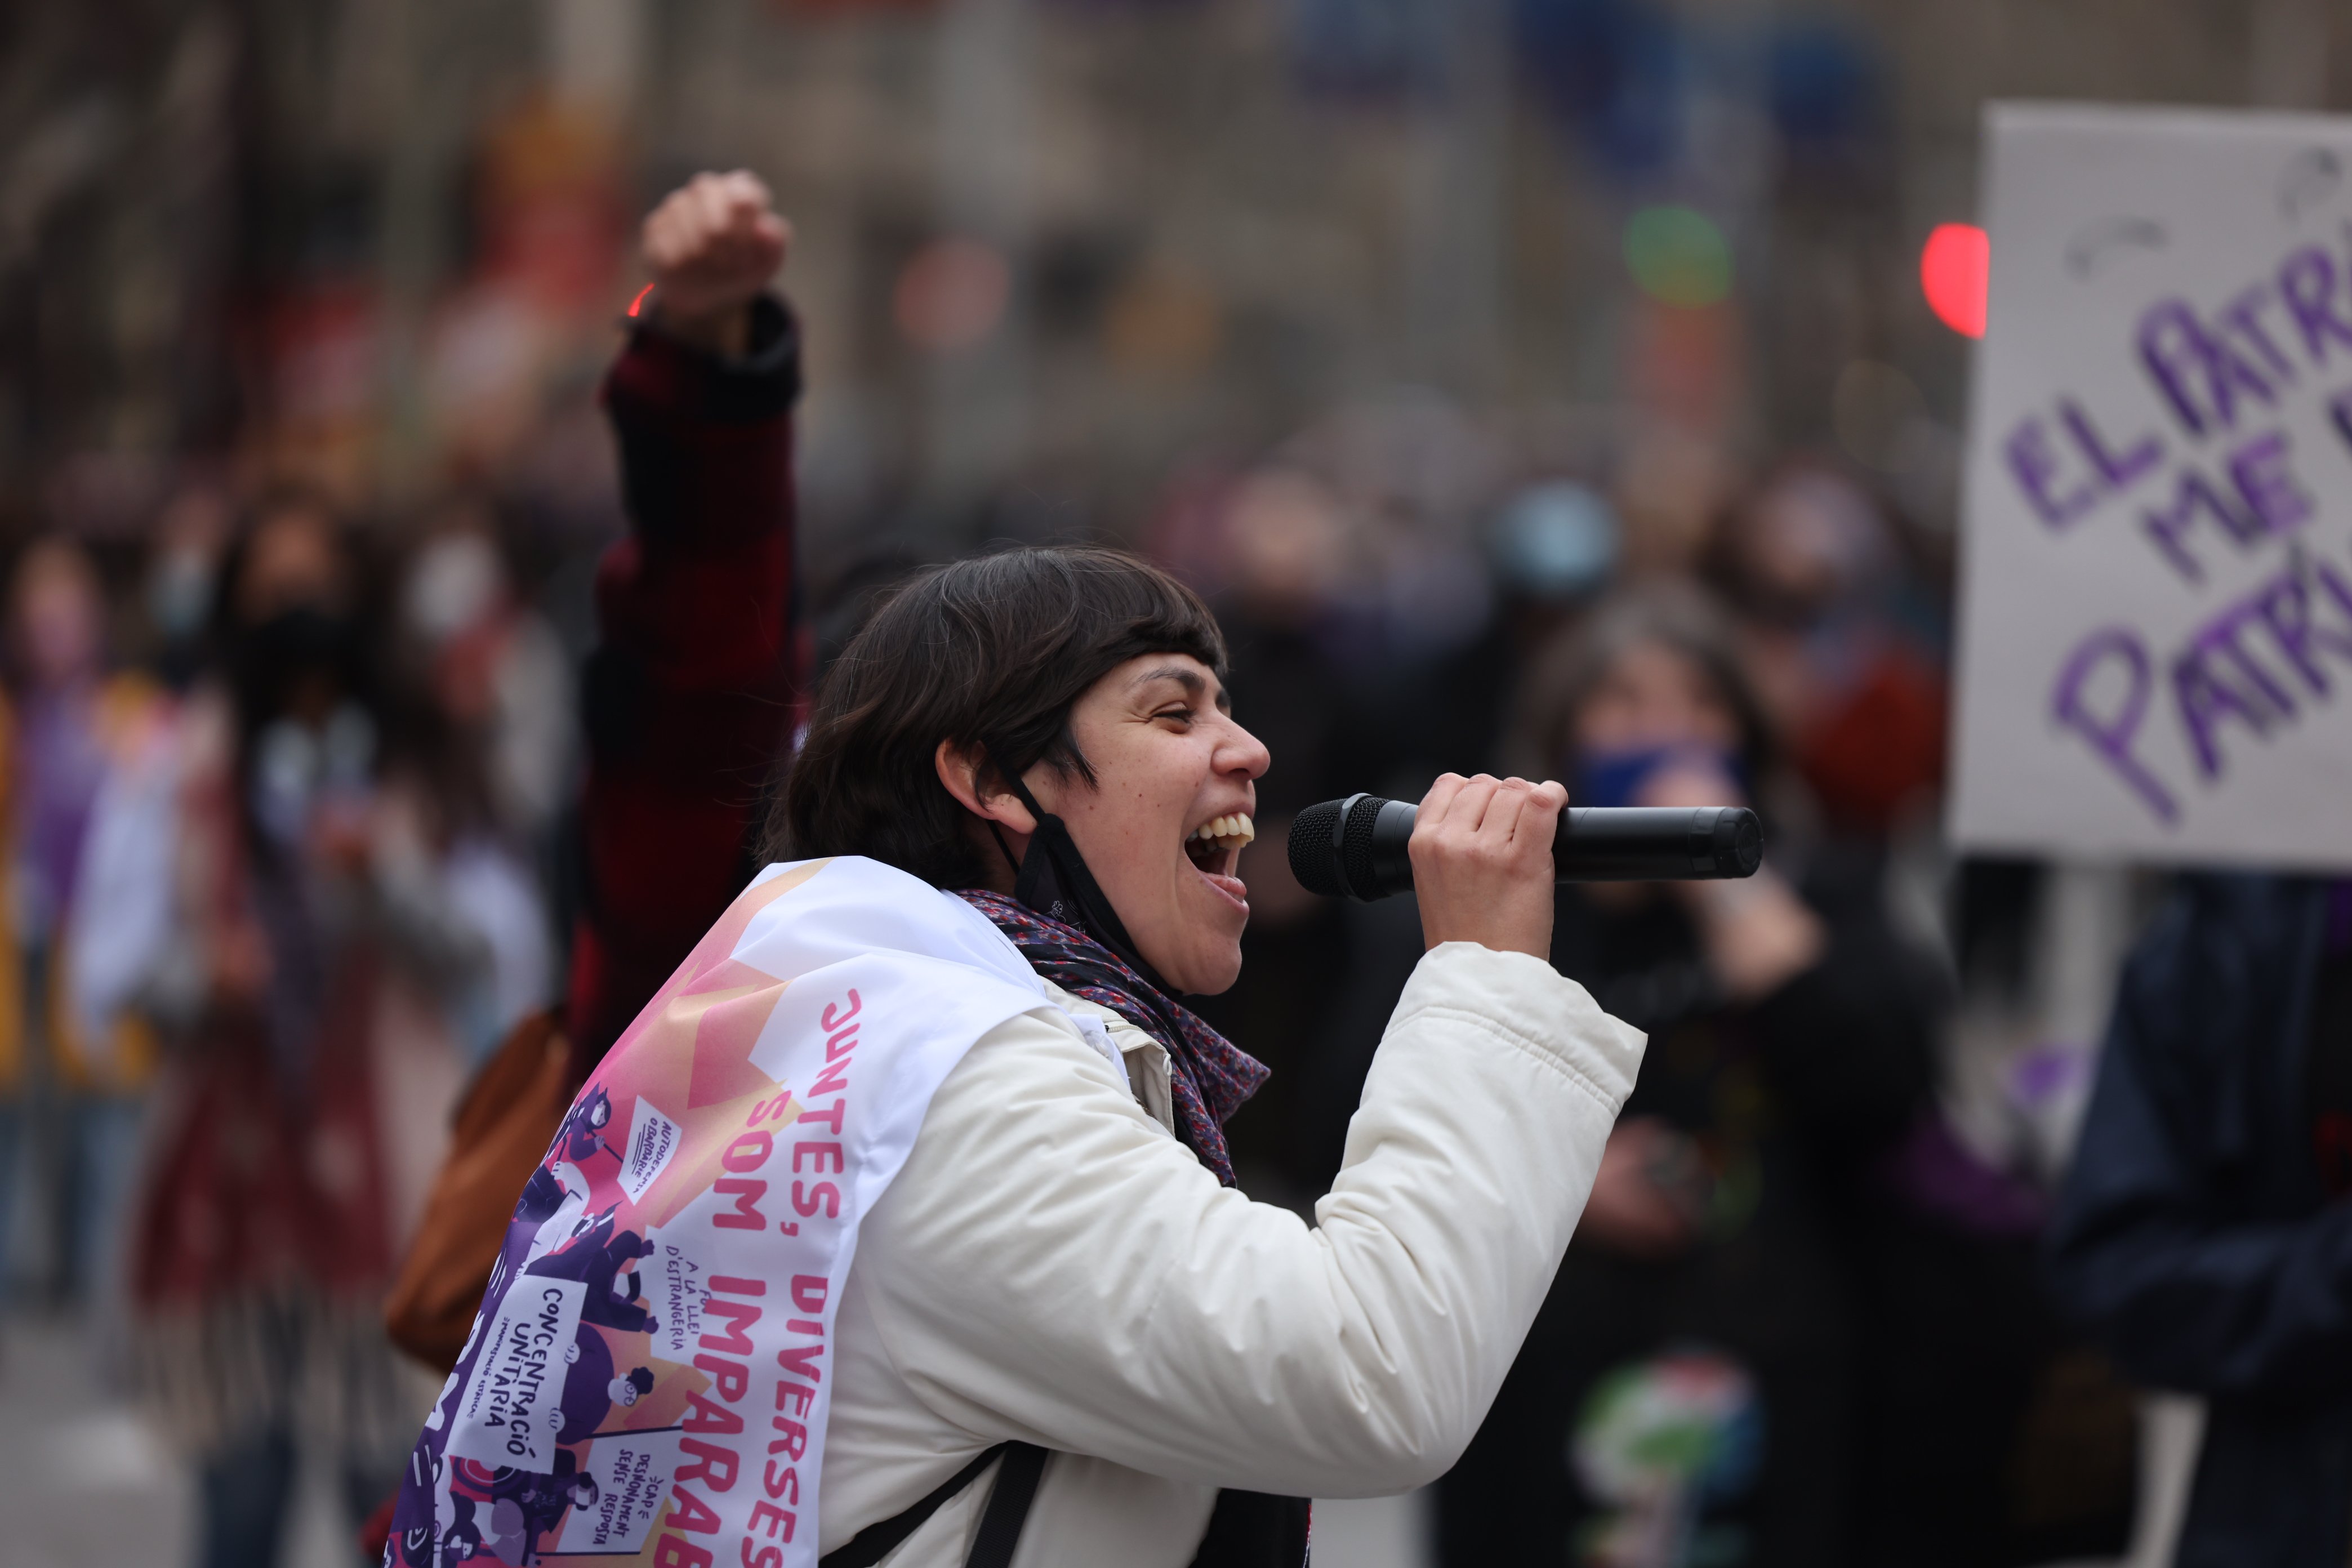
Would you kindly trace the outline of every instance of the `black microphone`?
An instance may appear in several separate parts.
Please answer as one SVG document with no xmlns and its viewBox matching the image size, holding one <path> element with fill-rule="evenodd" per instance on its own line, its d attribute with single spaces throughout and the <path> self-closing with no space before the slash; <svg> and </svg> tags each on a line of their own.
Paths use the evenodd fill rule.
<svg viewBox="0 0 2352 1568">
<path fill-rule="evenodd" d="M 1561 814 L 1552 851 L 1559 882 L 1736 879 L 1753 875 L 1762 861 L 1762 834 L 1757 815 L 1748 807 L 1570 807 Z M 1411 889 L 1413 878 L 1407 847 L 1418 810 L 1413 804 L 1361 794 L 1307 806 L 1294 818 L 1286 846 L 1289 867 L 1303 887 L 1317 894 L 1370 901 Z"/>
</svg>

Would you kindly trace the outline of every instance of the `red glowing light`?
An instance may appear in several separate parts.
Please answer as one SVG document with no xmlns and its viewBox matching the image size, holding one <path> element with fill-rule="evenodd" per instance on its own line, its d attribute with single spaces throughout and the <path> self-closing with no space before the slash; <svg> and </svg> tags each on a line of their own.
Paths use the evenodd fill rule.
<svg viewBox="0 0 2352 1568">
<path fill-rule="evenodd" d="M 649 282 L 646 285 L 633 297 L 625 312 L 627 318 L 635 320 L 638 317 L 644 302 L 653 290 L 655 285 Z"/>
<path fill-rule="evenodd" d="M 1966 224 L 1938 225 L 1928 236 L 1920 257 L 1920 277 L 1923 292 L 1931 310 L 1947 327 L 1972 338 L 1980 338 L 1986 330 L 1990 243 L 1984 229 Z"/>
</svg>

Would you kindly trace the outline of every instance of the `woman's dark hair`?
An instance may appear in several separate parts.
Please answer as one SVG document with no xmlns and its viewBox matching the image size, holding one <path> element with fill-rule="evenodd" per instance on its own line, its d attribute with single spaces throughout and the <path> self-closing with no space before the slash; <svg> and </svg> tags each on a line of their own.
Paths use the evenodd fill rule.
<svg viewBox="0 0 2352 1568">
<path fill-rule="evenodd" d="M 940 742 L 983 749 L 992 772 L 1016 777 L 1042 760 L 1062 776 L 1095 780 L 1069 727 L 1073 705 L 1097 679 L 1129 659 L 1152 653 L 1188 653 L 1224 677 L 1227 654 L 1221 631 L 1201 597 L 1164 571 L 1128 553 L 1102 548 L 1034 548 L 1007 551 L 931 568 L 911 578 L 884 600 L 828 670 L 813 706 L 807 735 L 769 819 L 762 851 L 766 861 L 850 854 L 871 857 L 948 889 L 983 884 L 987 872 L 966 831 L 970 815 L 939 782 L 934 756 Z"/>
</svg>

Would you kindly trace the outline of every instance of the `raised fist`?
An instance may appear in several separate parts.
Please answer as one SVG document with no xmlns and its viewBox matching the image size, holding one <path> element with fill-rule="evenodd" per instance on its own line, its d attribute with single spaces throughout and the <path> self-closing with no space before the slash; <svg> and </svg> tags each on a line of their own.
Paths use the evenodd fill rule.
<svg viewBox="0 0 2352 1568">
<path fill-rule="evenodd" d="M 740 170 L 726 174 L 700 174 L 665 198 L 644 222 L 643 250 L 654 276 L 653 309 L 661 325 L 673 333 L 718 353 L 741 353 L 749 338 L 749 305 L 782 267 L 792 237 L 790 225 L 773 210 L 772 194 L 755 175 Z"/>
</svg>

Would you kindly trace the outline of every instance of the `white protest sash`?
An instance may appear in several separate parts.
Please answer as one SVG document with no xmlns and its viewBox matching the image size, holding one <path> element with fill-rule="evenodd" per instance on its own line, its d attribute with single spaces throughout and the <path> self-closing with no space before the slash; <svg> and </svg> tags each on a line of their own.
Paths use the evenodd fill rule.
<svg viewBox="0 0 2352 1568">
<path fill-rule="evenodd" d="M 583 1089 L 520 1204 L 467 1345 L 428 1420 L 403 1485 L 386 1562 L 412 1565 L 622 1557 L 668 1568 L 807 1568 L 817 1561 L 818 1501 L 833 1380 L 835 1317 L 864 1216 L 905 1163 L 935 1089 L 979 1037 L 1011 1016 L 1048 1004 L 1043 983 L 1010 942 L 969 904 L 878 862 L 850 858 L 768 867 L 621 1037 Z"/>
</svg>

